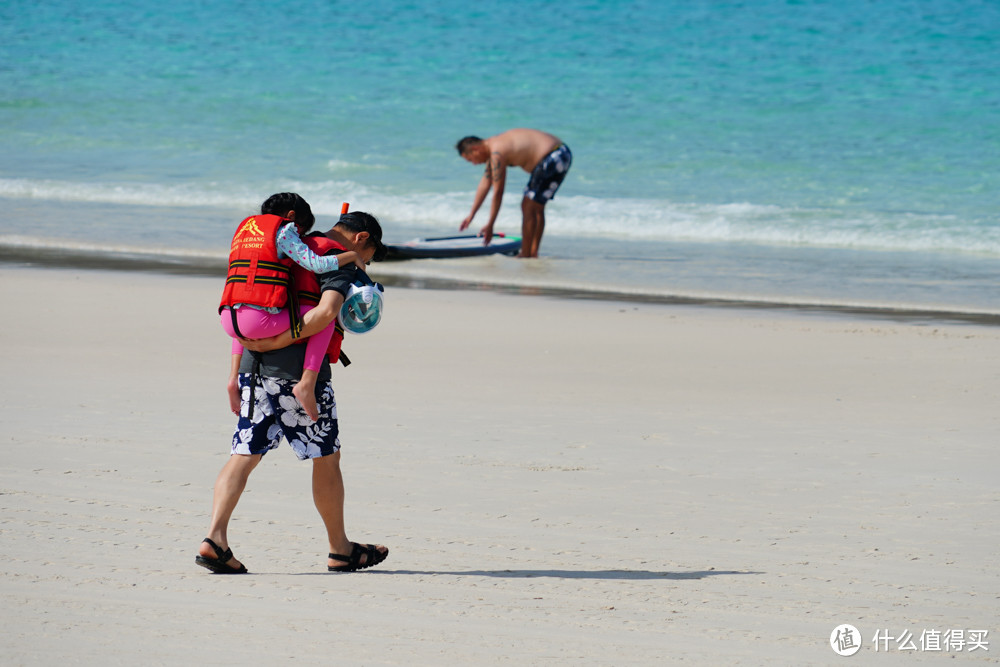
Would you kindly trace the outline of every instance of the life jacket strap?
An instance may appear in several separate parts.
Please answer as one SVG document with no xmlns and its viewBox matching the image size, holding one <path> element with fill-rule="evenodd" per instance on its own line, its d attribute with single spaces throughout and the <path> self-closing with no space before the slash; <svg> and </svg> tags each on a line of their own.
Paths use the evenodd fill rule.
<svg viewBox="0 0 1000 667">
<path fill-rule="evenodd" d="M 238 323 L 237 313 L 235 308 L 229 307 L 225 307 L 230 311 L 233 329 L 238 338 L 245 338 L 240 329 Z"/>
<path fill-rule="evenodd" d="M 294 288 L 288 290 L 288 308 L 290 324 L 290 331 L 293 339 L 300 337 L 303 325 L 297 292 Z"/>
<path fill-rule="evenodd" d="M 258 268 L 262 268 L 285 274 L 290 276 L 291 271 L 286 265 L 279 263 L 262 260 L 258 259 L 256 263 Z M 247 259 L 239 259 L 230 261 L 229 266 L 230 270 L 237 268 L 249 268 L 251 265 L 251 260 Z"/>
<path fill-rule="evenodd" d="M 253 359 L 249 391 L 248 419 L 252 423 L 256 401 L 256 389 L 258 382 L 262 357 L 260 352 L 250 352 Z"/>
</svg>

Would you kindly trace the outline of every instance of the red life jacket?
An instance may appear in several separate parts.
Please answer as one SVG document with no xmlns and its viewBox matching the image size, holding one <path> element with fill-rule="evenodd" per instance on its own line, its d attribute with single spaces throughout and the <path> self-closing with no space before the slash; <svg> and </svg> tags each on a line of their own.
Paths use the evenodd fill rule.
<svg viewBox="0 0 1000 667">
<path fill-rule="evenodd" d="M 292 334 L 296 337 L 301 328 L 301 324 L 294 292 L 290 291 L 293 261 L 287 257 L 279 259 L 276 238 L 279 229 L 290 221 L 276 215 L 263 214 L 247 217 L 237 229 L 232 240 L 226 284 L 220 303 L 219 310 L 241 303 L 264 307 L 279 308 L 288 307 L 291 323 Z"/>
<path fill-rule="evenodd" d="M 321 297 L 320 286 L 316 274 L 296 264 L 292 268 L 292 274 L 298 301 L 302 305 L 308 305 L 315 307 L 319 302 Z M 321 233 L 315 233 L 302 237 L 303 242 L 319 256 L 334 254 L 334 251 L 347 251 L 345 247 Z M 338 321 L 335 326 L 335 330 L 327 350 L 331 363 L 335 363 L 339 359 L 344 366 L 349 365 L 350 361 L 341 351 L 344 335 L 344 331 Z"/>
</svg>

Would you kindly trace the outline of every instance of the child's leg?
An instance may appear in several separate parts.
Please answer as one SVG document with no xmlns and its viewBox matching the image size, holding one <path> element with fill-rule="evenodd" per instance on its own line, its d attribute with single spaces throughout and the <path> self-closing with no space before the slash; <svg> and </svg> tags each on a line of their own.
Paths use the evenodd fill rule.
<svg viewBox="0 0 1000 667">
<path fill-rule="evenodd" d="M 325 328 L 312 336 L 307 340 L 303 372 L 300 380 L 293 389 L 293 393 L 302 405 L 307 415 L 314 421 L 318 420 L 318 410 L 316 405 L 315 388 L 319 370 L 322 364 L 336 325 L 336 319 Z M 305 306 L 300 309 L 303 316 L 311 309 Z"/>
<path fill-rule="evenodd" d="M 309 370 L 318 371 L 322 364 L 331 340 L 335 330 L 337 320 L 335 318 L 329 325 L 309 338 L 306 344 L 306 350 L 304 368 Z M 312 308 L 303 306 L 300 310 L 303 317 Z"/>
</svg>

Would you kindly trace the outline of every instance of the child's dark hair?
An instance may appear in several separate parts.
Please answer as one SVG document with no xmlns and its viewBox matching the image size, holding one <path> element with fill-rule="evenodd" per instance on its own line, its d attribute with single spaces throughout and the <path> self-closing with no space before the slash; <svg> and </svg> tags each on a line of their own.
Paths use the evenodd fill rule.
<svg viewBox="0 0 1000 667">
<path fill-rule="evenodd" d="M 300 234 L 304 234 L 311 230 L 315 222 L 315 218 L 308 203 L 297 193 L 279 193 L 271 196 L 261 205 L 261 214 L 270 214 L 284 216 L 292 209 L 295 213 L 295 222 Z"/>
</svg>

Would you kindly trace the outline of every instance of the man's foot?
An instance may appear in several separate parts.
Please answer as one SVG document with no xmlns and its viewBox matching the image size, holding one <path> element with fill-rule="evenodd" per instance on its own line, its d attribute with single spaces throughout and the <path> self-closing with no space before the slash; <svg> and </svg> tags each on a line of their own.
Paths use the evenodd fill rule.
<svg viewBox="0 0 1000 667">
<path fill-rule="evenodd" d="M 315 395 L 315 385 L 309 386 L 304 386 L 304 382 L 300 381 L 293 388 L 292 393 L 302 406 L 305 412 L 310 419 L 317 422 L 319 415 Z"/>
<path fill-rule="evenodd" d="M 224 550 L 209 538 L 205 538 L 199 548 L 199 555 L 195 559 L 197 564 L 208 569 L 217 574 L 240 574 L 247 573 L 247 568 L 233 556 L 231 549 L 227 548 Z"/>
<path fill-rule="evenodd" d="M 328 571 L 337 572 L 351 572 L 370 567 L 382 562 L 387 558 L 389 552 L 388 548 L 382 545 L 378 545 L 351 543 L 351 551 L 350 556 L 332 553 L 328 554 Z"/>
</svg>

